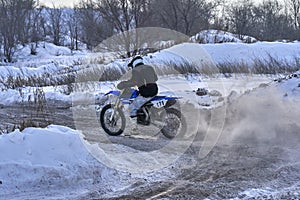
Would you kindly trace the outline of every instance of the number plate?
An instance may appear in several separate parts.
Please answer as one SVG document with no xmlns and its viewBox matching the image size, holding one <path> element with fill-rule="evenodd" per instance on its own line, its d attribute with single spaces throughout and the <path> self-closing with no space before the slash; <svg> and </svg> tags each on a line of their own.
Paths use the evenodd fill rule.
<svg viewBox="0 0 300 200">
<path fill-rule="evenodd" d="M 156 101 L 152 101 L 153 106 L 157 108 L 161 108 L 165 106 L 167 102 L 167 100 L 160 100 Z"/>
</svg>

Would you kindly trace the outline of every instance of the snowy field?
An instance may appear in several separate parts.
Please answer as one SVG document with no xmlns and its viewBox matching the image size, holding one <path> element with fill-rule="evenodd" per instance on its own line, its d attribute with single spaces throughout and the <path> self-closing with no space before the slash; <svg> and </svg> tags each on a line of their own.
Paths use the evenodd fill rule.
<svg viewBox="0 0 300 200">
<path fill-rule="evenodd" d="M 205 113 L 199 122 L 200 127 L 192 144 L 182 156 L 166 167 L 153 172 L 137 173 L 117 170 L 101 163 L 90 154 L 83 142 L 84 138 L 81 132 L 64 126 L 50 125 L 45 128 L 27 128 L 22 131 L 16 130 L 11 133 L 0 135 L 0 199 L 168 199 L 292 199 L 300 199 L 300 168 L 298 155 L 300 138 L 299 132 L 300 71 L 291 76 L 281 74 L 269 75 L 234 74 L 229 77 L 222 74 L 207 76 L 191 74 L 183 76 L 179 75 L 161 76 L 158 82 L 161 94 L 175 93 L 183 97 L 182 104 L 190 104 L 201 113 Z M 45 48 L 38 48 L 38 56 L 30 56 L 28 47 L 18 51 L 18 61 L 12 64 L 0 66 L 1 77 L 16 76 L 41 76 L 48 74 L 55 76 L 80 71 L 86 59 L 93 57 L 93 53 L 85 51 L 72 52 L 66 48 L 46 43 Z M 258 42 L 253 44 L 234 43 L 214 44 L 198 44 L 216 65 L 223 62 L 240 63 L 252 62 L 254 58 L 267 60 L 270 55 L 279 61 L 293 63 L 300 54 L 300 42 L 288 43 L 272 42 Z M 155 149 L 168 143 L 167 139 L 160 137 L 149 140 L 141 135 L 137 137 L 127 137 L 123 136 L 109 138 L 114 146 L 126 151 L 141 153 Z M 225 108 L 226 114 L 221 136 L 212 150 L 205 158 L 199 158 L 199 152 L 203 145 L 203 136 L 210 127 L 212 112 L 218 113 Z M 0 101 L 1 107 L 17 105 L 33 96 L 36 87 L 6 88 L 1 84 Z M 48 86 L 43 88 L 46 100 L 70 103 L 80 101 L 74 93 L 66 94 L 62 86 Z M 176 60 L 179 56 L 173 53 L 171 48 L 146 56 L 147 63 L 156 63 L 161 61 Z M 115 82 L 101 82 L 92 91 L 92 95 L 102 94 L 112 89 Z M 206 88 L 209 94 L 201 96 L 196 95 L 198 88 Z M 186 51 L 195 44 L 180 44 Z M 118 65 L 125 64 L 127 60 L 117 60 Z M 121 164 L 131 166 L 130 159 Z M 101 130 L 92 137 L 105 133 Z"/>
</svg>

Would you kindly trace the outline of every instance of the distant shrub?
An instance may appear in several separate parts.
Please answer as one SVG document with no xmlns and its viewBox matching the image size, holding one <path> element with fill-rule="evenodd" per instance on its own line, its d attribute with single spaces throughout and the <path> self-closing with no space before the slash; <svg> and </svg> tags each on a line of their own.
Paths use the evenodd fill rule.
<svg viewBox="0 0 300 200">
<path fill-rule="evenodd" d="M 156 70 L 159 75 L 170 75 L 175 73 L 177 74 L 181 74 L 185 75 L 190 74 L 196 74 L 211 75 L 217 73 L 218 73 L 218 69 L 211 63 L 194 63 L 187 61 L 189 60 L 182 59 L 181 60 L 173 61 L 172 60 L 168 61 L 164 61 L 163 64 L 159 64 L 159 65 L 154 64 L 154 66 Z"/>
<path fill-rule="evenodd" d="M 54 116 L 49 114 L 49 108 L 48 110 L 45 94 L 42 88 L 35 88 L 28 97 L 26 96 L 24 91 L 20 87 L 19 90 L 19 94 L 21 98 L 21 101 L 19 105 L 20 107 L 19 117 L 15 118 L 13 123 L 9 123 L 3 124 L 0 125 L 0 134 L 4 134 L 12 132 L 18 129 L 21 131 L 29 127 L 37 127 L 44 128 L 51 124 L 53 124 L 53 120 L 50 118 Z"/>
<path fill-rule="evenodd" d="M 236 73 L 243 74 L 247 74 L 251 72 L 251 70 L 250 66 L 246 63 L 242 62 L 239 63 L 235 62 L 233 63 L 226 61 L 225 62 L 217 64 L 217 67 L 219 71 L 219 73 L 224 74 L 231 74 Z"/>
<path fill-rule="evenodd" d="M 57 86 L 64 86 L 64 94 L 70 94 L 74 89 L 74 82 L 101 81 L 115 81 L 120 79 L 128 70 L 126 67 L 121 64 L 116 63 L 104 64 L 109 61 L 100 56 L 99 58 L 93 58 L 88 61 L 81 60 L 77 60 L 73 63 L 75 67 L 64 68 L 54 73 L 48 72 L 39 75 L 35 74 L 26 74 L 21 68 L 19 74 L 14 74 L 12 71 L 5 75 L 0 75 L 0 84 L 3 89 L 15 89 L 28 86 L 34 87 Z M 295 56 L 292 61 L 280 60 L 268 54 L 268 57 L 264 59 L 253 59 L 248 62 L 236 62 L 224 61 L 215 65 L 211 63 L 194 63 L 184 59 L 163 61 L 158 64 L 154 63 L 152 64 L 159 75 L 181 74 L 185 75 L 190 74 L 194 74 L 211 75 L 220 73 L 229 76 L 236 73 L 239 74 L 289 74 L 300 69 L 300 56 Z"/>
<path fill-rule="evenodd" d="M 289 62 L 285 60 L 280 60 L 270 55 L 267 56 L 269 57 L 263 60 L 261 59 L 255 59 L 252 68 L 252 73 L 259 74 L 289 74 L 294 72 L 300 69 L 300 64 L 299 66 L 300 60 L 300 58 L 298 57 L 294 57 L 294 62 Z"/>
<path fill-rule="evenodd" d="M 299 70 L 300 68 L 300 57 L 294 57 L 294 61 L 293 62 L 289 62 L 285 60 L 280 60 L 270 55 L 268 55 L 268 57 L 264 59 L 255 59 L 251 60 L 247 63 L 243 62 L 231 62 L 227 61 L 217 64 L 217 68 L 218 68 L 220 73 L 225 74 L 232 74 L 236 73 L 241 74 L 289 74 Z"/>
<path fill-rule="evenodd" d="M 35 74 L 31 75 L 27 75 L 21 74 L 15 75 L 11 73 L 6 76 L 0 76 L 0 83 L 1 83 L 3 87 L 2 89 L 16 89 L 20 87 L 30 86 L 33 87 L 58 86 L 56 85 L 68 85 L 74 83 L 75 79 L 76 73 L 72 72 L 66 72 L 68 73 L 63 73 L 55 75 L 56 74 L 45 73 L 39 76 Z"/>
<path fill-rule="evenodd" d="M 44 128 L 48 126 L 49 125 L 51 124 L 47 123 L 41 123 L 34 121 L 32 120 L 34 119 L 26 119 L 22 120 L 22 121 L 19 126 L 15 126 L 14 129 L 20 129 L 18 130 L 22 131 L 27 128 L 31 127 Z M 12 131 L 14 131 L 13 129 Z"/>
</svg>

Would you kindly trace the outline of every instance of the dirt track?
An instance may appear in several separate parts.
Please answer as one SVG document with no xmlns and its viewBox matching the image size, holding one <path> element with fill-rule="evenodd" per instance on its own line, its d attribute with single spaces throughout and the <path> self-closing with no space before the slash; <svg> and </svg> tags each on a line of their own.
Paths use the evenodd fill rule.
<svg viewBox="0 0 300 200">
<path fill-rule="evenodd" d="M 261 91 L 258 90 L 235 101 L 227 104 L 225 124 L 218 142 L 207 156 L 199 159 L 199 154 L 206 131 L 209 126 L 210 112 L 204 110 L 200 121 L 201 127 L 193 143 L 183 155 L 173 163 L 161 170 L 152 173 L 132 175 L 127 181 L 128 187 L 115 190 L 105 194 L 101 191 L 102 185 L 96 183 L 91 186 L 88 193 L 77 198 L 80 199 L 206 199 L 300 199 L 300 158 L 299 154 L 300 146 L 299 107 L 297 103 L 290 101 L 283 104 L 277 96 L 272 92 L 261 95 Z M 164 147 L 169 141 L 162 136 L 158 136 L 154 139 L 121 136 L 108 138 L 114 144 L 123 145 L 142 152 L 150 152 Z M 37 121 L 46 116 L 55 123 L 75 128 L 70 105 L 50 102 L 43 116 L 36 116 L 32 118 Z M 1 124 L 14 124 L 25 117 L 32 117 L 33 111 L 20 105 L 8 107 L 1 106 Z M 96 127 L 94 132 L 89 135 L 86 139 L 92 142 L 97 142 L 98 135 L 103 133 Z M 118 173 L 119 177 L 125 173 Z"/>
<path fill-rule="evenodd" d="M 189 149 L 175 162 L 164 169 L 172 173 L 154 172 L 141 178 L 129 180 L 131 187 L 103 195 L 96 195 L 95 190 L 81 198 L 106 199 L 300 199 L 300 165 L 299 161 L 300 139 L 299 131 L 300 127 L 298 121 L 300 115 L 298 104 L 291 100 L 282 105 L 280 95 L 271 90 L 269 92 L 258 90 L 250 94 L 247 94 L 235 101 L 227 104 L 227 112 L 222 134 L 212 151 L 204 158 L 199 158 L 199 151 L 202 147 L 202 143 L 206 128 L 201 129 Z M 140 151 L 148 151 L 151 146 L 154 150 L 165 142 L 165 138 L 158 138 L 155 142 L 136 138 L 127 138 L 122 136 L 111 138 L 112 143 L 127 145 Z M 202 120 L 208 119 L 209 112 Z M 162 175 L 156 179 L 157 174 Z M 198 122 L 204 124 L 206 122 Z"/>
</svg>

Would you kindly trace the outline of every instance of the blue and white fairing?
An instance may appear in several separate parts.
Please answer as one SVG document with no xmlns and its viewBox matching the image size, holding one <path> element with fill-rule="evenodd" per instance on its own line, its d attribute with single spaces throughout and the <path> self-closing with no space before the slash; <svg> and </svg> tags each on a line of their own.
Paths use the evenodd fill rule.
<svg viewBox="0 0 300 200">
<path fill-rule="evenodd" d="M 161 96 L 160 96 L 154 96 L 150 101 L 153 105 L 153 106 L 157 108 L 161 108 L 167 105 L 168 102 L 175 101 L 178 99 L 180 99 L 180 97 Z M 134 99 L 138 97 L 139 93 L 137 90 L 133 89 L 131 89 L 131 92 L 132 94 L 130 98 L 120 98 L 123 104 L 130 104 Z M 106 96 L 109 95 L 120 96 L 122 91 L 114 90 L 105 94 Z"/>
<path fill-rule="evenodd" d="M 105 96 L 110 95 L 120 96 L 121 92 L 122 91 L 116 90 L 112 90 L 114 91 L 109 91 L 109 92 L 105 94 Z M 139 92 L 137 90 L 133 89 L 131 89 L 132 97 L 131 95 L 130 100 L 132 98 L 136 98 L 139 94 Z"/>
</svg>

